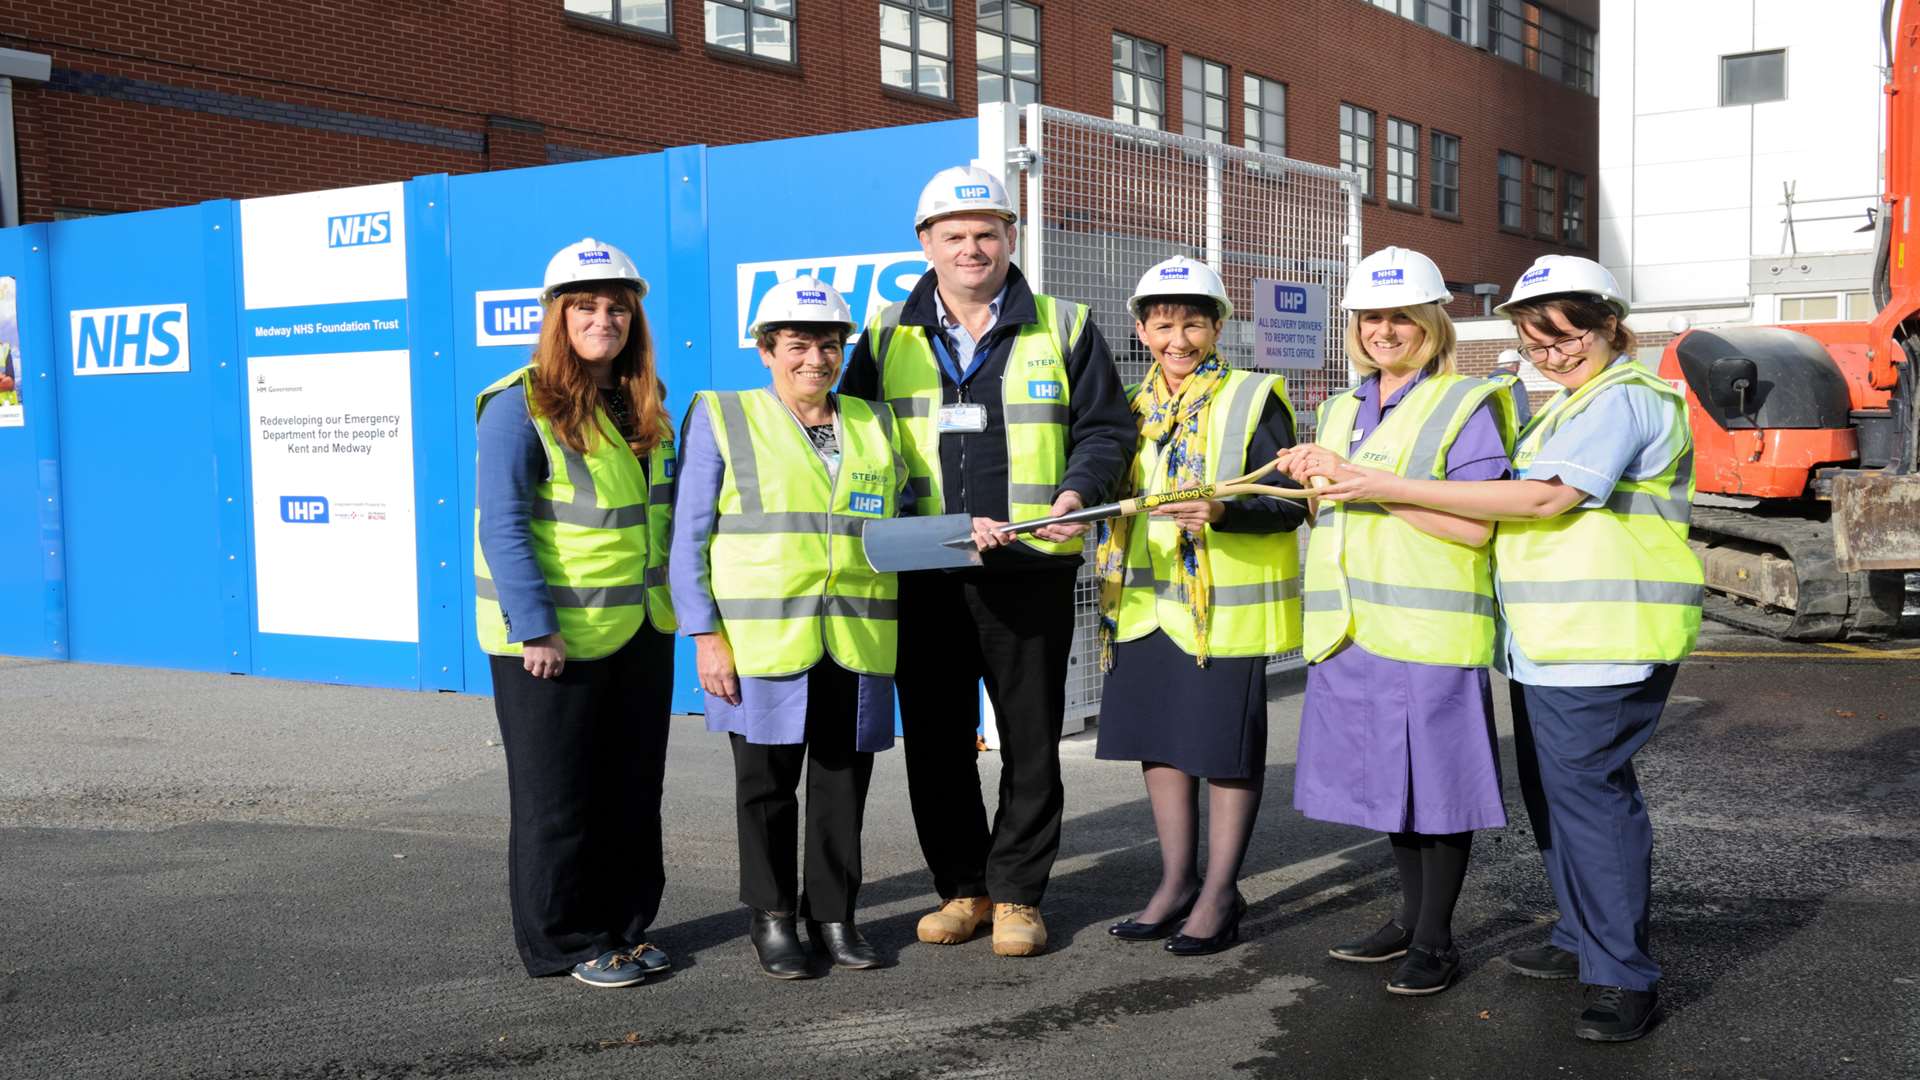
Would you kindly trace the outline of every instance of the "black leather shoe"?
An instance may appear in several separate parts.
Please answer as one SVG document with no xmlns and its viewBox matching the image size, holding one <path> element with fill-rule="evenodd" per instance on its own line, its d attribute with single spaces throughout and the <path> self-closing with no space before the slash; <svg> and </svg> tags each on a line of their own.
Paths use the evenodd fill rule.
<svg viewBox="0 0 1920 1080">
<path fill-rule="evenodd" d="M 782 979 L 799 979 L 811 977 L 806 952 L 799 938 L 793 913 L 779 913 L 751 908 L 750 940 L 766 975 Z"/>
<path fill-rule="evenodd" d="M 809 936 L 817 947 L 829 956 L 836 967 L 855 969 L 868 969 L 880 966 L 880 957 L 853 922 L 823 922 L 809 919 L 807 923 Z"/>
<path fill-rule="evenodd" d="M 1189 914 L 1198 898 L 1198 891 L 1163 919 L 1156 922 L 1142 922 L 1131 918 L 1111 925 L 1108 932 L 1114 937 L 1128 941 L 1151 941 L 1168 937 Z"/>
<path fill-rule="evenodd" d="M 1327 953 L 1335 960 L 1360 963 L 1378 963 L 1405 956 L 1412 941 L 1412 931 L 1390 919 L 1385 925 L 1366 937 L 1332 946 Z"/>
<path fill-rule="evenodd" d="M 1227 918 L 1216 934 L 1203 938 L 1190 936 L 1184 933 L 1176 933 L 1164 946 L 1165 950 L 1177 956 L 1202 956 L 1220 952 L 1236 944 L 1239 939 L 1239 924 L 1247 908 L 1245 899 L 1236 890 L 1235 902 Z"/>
<path fill-rule="evenodd" d="M 1579 970 L 1577 954 L 1550 944 L 1521 950 L 1506 955 L 1505 962 L 1515 973 L 1531 978 L 1558 980 L 1576 978 Z"/>
<path fill-rule="evenodd" d="M 1574 1034 L 1581 1039 L 1603 1042 L 1619 1042 L 1635 1040 L 1646 1034 L 1658 1022 L 1661 1013 L 1656 990 L 1637 991 L 1615 986 L 1598 986 L 1590 988 L 1587 1007 L 1575 1023 Z"/>
<path fill-rule="evenodd" d="M 1450 948 L 1437 953 L 1420 946 L 1410 946 L 1405 957 L 1387 984 L 1387 990 L 1391 993 L 1409 996 L 1422 996 L 1436 994 L 1447 989 L 1458 970 L 1460 961 L 1457 950 Z"/>
</svg>

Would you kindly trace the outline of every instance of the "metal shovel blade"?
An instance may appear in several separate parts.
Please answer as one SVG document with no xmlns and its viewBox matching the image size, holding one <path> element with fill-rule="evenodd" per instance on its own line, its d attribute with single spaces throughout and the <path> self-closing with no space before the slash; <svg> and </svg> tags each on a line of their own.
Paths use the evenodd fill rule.
<svg viewBox="0 0 1920 1080">
<path fill-rule="evenodd" d="M 982 564 L 980 554 L 970 541 L 972 530 L 972 518 L 963 514 L 903 517 L 866 522 L 862 534 L 864 554 L 876 572 L 890 572 L 975 566 Z"/>
</svg>

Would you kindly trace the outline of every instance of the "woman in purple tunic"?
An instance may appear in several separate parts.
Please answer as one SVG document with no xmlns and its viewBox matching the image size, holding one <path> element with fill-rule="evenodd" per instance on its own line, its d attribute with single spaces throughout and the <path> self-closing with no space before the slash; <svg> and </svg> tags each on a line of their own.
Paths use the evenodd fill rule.
<svg viewBox="0 0 1920 1080">
<path fill-rule="evenodd" d="M 1400 908 L 1378 931 L 1330 949 L 1333 959 L 1373 964 L 1404 957 L 1386 988 L 1395 994 L 1435 994 L 1448 987 L 1459 965 L 1450 925 L 1468 861 L 1472 830 L 1505 825 L 1488 671 L 1493 635 L 1487 522 L 1398 504 L 1317 506 L 1304 580 L 1308 674 L 1296 766 L 1295 807 L 1310 817 L 1389 833 L 1402 893 Z M 1498 385 L 1455 375 L 1454 331 L 1443 307 L 1451 298 L 1436 266 L 1417 252 L 1389 247 L 1358 264 L 1343 301 L 1351 313 L 1346 339 L 1349 361 L 1364 377 L 1359 385 L 1323 403 L 1312 453 L 1304 446 L 1280 455 L 1282 466 L 1303 483 L 1319 473 L 1308 462 L 1354 459 L 1397 471 L 1460 480 L 1494 480 L 1508 475 L 1513 414 Z"/>
</svg>

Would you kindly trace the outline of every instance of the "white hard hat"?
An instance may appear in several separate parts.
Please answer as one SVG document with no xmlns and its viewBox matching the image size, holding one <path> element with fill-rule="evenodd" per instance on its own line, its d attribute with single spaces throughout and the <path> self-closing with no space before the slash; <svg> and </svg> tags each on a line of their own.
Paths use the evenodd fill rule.
<svg viewBox="0 0 1920 1080">
<path fill-rule="evenodd" d="M 923 189 L 918 200 L 915 217 L 916 230 L 936 219 L 950 215 L 968 213 L 987 213 L 999 216 L 1011 223 L 1016 221 L 1018 216 L 1005 186 L 995 175 L 983 169 L 969 165 L 948 168 L 936 173 Z"/>
<path fill-rule="evenodd" d="M 1129 302 L 1130 308 L 1137 319 L 1147 304 L 1157 297 L 1210 297 L 1218 306 L 1218 318 L 1224 320 L 1231 317 L 1233 309 L 1220 276 L 1207 264 L 1182 256 L 1174 256 L 1151 267 L 1141 277 Z"/>
<path fill-rule="evenodd" d="M 1508 300 L 1494 309 L 1496 314 L 1505 314 L 1508 308 L 1516 304 L 1555 295 L 1584 294 L 1608 303 L 1622 319 L 1629 313 L 1629 307 L 1613 274 L 1596 261 L 1576 256 L 1552 254 L 1539 257 L 1521 276 Z"/>
<path fill-rule="evenodd" d="M 600 282 L 617 282 L 631 286 L 643 299 L 648 291 L 647 282 L 640 276 L 633 260 L 623 250 L 588 237 L 562 248 L 550 259 L 545 272 L 541 300 L 543 304 L 551 302 L 554 296 L 573 287 Z"/>
<path fill-rule="evenodd" d="M 856 327 L 848 304 L 833 286 L 812 276 L 801 276 L 774 284 L 762 298 L 749 327 L 749 334 L 758 334 L 762 328 L 793 323 L 837 323 L 850 332 Z"/>
<path fill-rule="evenodd" d="M 1348 311 L 1397 309 L 1431 302 L 1450 303 L 1453 298 L 1437 265 L 1428 257 L 1411 249 L 1389 246 L 1364 257 L 1351 271 L 1341 306 Z"/>
</svg>

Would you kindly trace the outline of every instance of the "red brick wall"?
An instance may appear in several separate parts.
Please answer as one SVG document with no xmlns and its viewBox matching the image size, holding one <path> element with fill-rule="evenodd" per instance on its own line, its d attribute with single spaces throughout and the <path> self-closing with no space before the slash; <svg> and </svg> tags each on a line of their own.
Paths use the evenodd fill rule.
<svg viewBox="0 0 1920 1080">
<path fill-rule="evenodd" d="M 973 3 L 957 0 L 954 26 L 956 103 L 930 102 L 881 89 L 874 0 L 809 0 L 798 6 L 798 67 L 784 70 L 716 55 L 703 44 L 700 0 L 675 0 L 674 41 L 591 27 L 563 14 L 561 0 L 481 0 L 456 6 L 409 0 L 347 0 L 331 5 L 244 4 L 229 0 L 85 8 L 60 0 L 12 0 L 0 14 L 0 44 L 52 54 L 57 72 L 52 86 L 16 85 L 24 221 L 45 220 L 57 209 L 123 210 L 541 163 L 554 157 L 645 152 L 691 143 L 718 144 L 969 116 L 974 108 Z M 1435 127 L 1462 137 L 1461 221 L 1372 202 L 1362 212 L 1366 246 L 1410 245 L 1434 257 L 1451 281 L 1510 284 L 1533 257 L 1560 246 L 1496 227 L 1496 154 L 1505 149 L 1588 177 L 1588 233 L 1597 203 L 1597 104 L 1591 97 L 1358 0 L 1049 0 L 1042 10 L 1042 86 L 1046 103 L 1103 116 L 1111 113 L 1110 34 L 1117 29 L 1167 46 L 1167 127 L 1180 130 L 1180 55 L 1185 49 L 1230 67 L 1229 140 L 1241 141 L 1241 75 L 1250 73 L 1287 83 L 1289 154 L 1312 162 L 1337 163 L 1339 104 L 1345 101 L 1374 111 L 1376 185 L 1384 184 L 1386 120 L 1394 116 L 1421 126 L 1420 203 L 1427 204 L 1428 134 Z M 126 99 L 131 85 L 216 94 L 280 111 L 266 118 L 244 118 Z M 285 113 L 299 109 L 319 121 L 288 123 Z M 1478 311 L 1463 297 L 1458 315 Z"/>
</svg>

